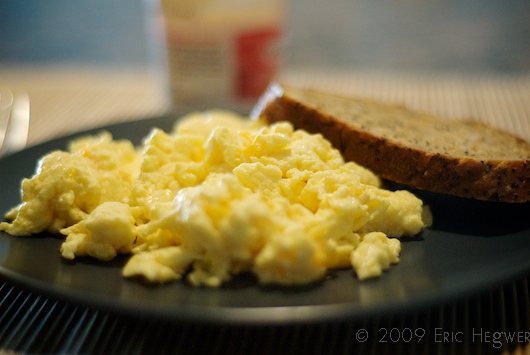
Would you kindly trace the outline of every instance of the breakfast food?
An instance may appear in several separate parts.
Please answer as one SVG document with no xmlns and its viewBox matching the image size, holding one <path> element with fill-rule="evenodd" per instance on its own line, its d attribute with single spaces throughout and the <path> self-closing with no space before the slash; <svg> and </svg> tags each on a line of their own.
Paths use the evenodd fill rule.
<svg viewBox="0 0 530 355">
<path fill-rule="evenodd" d="M 194 286 L 218 287 L 242 271 L 254 273 L 260 283 L 288 285 L 309 283 L 323 279 L 328 269 L 351 267 L 360 279 L 376 277 L 399 260 L 401 245 L 397 237 L 417 235 L 431 220 L 429 209 L 409 191 L 389 191 L 381 188 L 381 181 L 375 174 L 358 164 L 344 161 L 340 153 L 322 136 L 295 129 L 286 121 L 268 125 L 224 111 L 209 111 L 202 113 L 193 113 L 181 119 L 170 134 L 154 127 L 138 148 L 125 140 L 113 140 L 109 133 L 81 138 L 72 142 L 68 150 L 51 152 L 39 161 L 34 177 L 23 179 L 21 203 L 6 214 L 7 222 L 0 223 L 0 229 L 15 236 L 34 235 L 42 232 L 61 233 L 65 238 L 60 251 L 63 258 L 91 257 L 108 261 L 120 254 L 132 255 L 123 269 L 124 277 L 139 277 L 153 283 L 162 283 L 184 278 Z"/>
<path fill-rule="evenodd" d="M 451 119 L 442 119 L 433 115 L 412 111 L 402 106 L 296 88 L 273 85 L 262 98 L 253 115 L 271 123 L 287 119 L 297 128 L 320 133 L 341 151 L 346 160 L 354 161 L 370 169 L 384 179 L 423 190 L 479 200 L 521 203 L 530 201 L 530 144 L 511 134 L 488 126 L 480 122 Z"/>
</svg>

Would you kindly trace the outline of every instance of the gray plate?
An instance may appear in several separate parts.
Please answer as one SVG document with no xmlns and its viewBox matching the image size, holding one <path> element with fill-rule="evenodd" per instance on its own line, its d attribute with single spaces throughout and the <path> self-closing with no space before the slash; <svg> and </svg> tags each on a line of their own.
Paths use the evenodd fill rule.
<svg viewBox="0 0 530 355">
<path fill-rule="evenodd" d="M 244 274 L 220 289 L 193 288 L 181 282 L 160 286 L 147 286 L 135 281 L 123 279 L 120 272 L 127 258 L 121 257 L 109 263 L 102 263 L 89 259 L 80 259 L 70 263 L 60 259 L 59 248 L 62 240 L 54 236 L 45 234 L 29 238 L 12 237 L 0 231 L 0 274 L 5 280 L 19 284 L 29 289 L 70 302 L 103 308 L 129 315 L 177 320 L 218 322 L 236 324 L 275 324 L 364 318 L 409 311 L 436 305 L 502 285 L 530 272 L 530 204 L 515 205 L 479 202 L 445 196 L 417 192 L 433 209 L 435 224 L 421 235 L 403 242 L 401 261 L 380 278 L 361 282 L 356 279 L 351 270 L 332 271 L 324 281 L 308 286 L 296 288 L 267 287 L 259 286 L 253 277 Z M 3 213 L 18 203 L 21 178 L 32 176 L 37 158 L 54 149 L 64 149 L 74 135 L 58 139 L 0 159 L 0 212 Z M 127 138 L 138 144 L 154 125 L 167 130 L 173 125 L 174 117 L 167 116 L 104 127 L 117 138 Z"/>
</svg>

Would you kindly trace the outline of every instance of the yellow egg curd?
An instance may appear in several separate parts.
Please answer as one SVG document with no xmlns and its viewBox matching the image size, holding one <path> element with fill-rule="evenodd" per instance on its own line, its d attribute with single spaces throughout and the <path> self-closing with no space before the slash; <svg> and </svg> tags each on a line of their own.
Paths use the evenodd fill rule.
<svg viewBox="0 0 530 355">
<path fill-rule="evenodd" d="M 380 179 L 367 169 L 352 162 L 345 162 L 339 152 L 320 135 L 294 129 L 290 123 L 280 122 L 269 126 L 226 111 L 213 110 L 190 114 L 180 119 L 169 134 L 155 127 L 137 148 L 126 140 L 113 140 L 109 132 L 74 140 L 68 150 L 51 152 L 40 160 L 34 176 L 23 180 L 21 187 L 21 204 L 6 213 L 7 222 L 0 223 L 0 229 L 12 235 L 27 236 L 43 232 L 60 233 L 66 237 L 60 251 L 65 259 L 86 256 L 109 261 L 119 254 L 132 255 L 123 269 L 124 277 L 140 277 L 150 282 L 161 283 L 185 278 L 191 285 L 217 287 L 241 272 L 251 272 L 263 283 L 290 285 L 311 283 L 323 279 L 328 269 L 353 268 L 359 279 L 376 277 L 398 261 L 401 248 L 399 237 L 416 235 L 432 222 L 430 212 L 421 200 L 408 191 L 389 191 L 382 188 Z"/>
</svg>

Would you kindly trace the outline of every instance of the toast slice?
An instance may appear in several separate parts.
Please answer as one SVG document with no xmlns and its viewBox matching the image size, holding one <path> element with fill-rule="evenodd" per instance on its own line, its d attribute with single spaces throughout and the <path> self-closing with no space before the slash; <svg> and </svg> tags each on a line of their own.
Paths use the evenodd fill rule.
<svg viewBox="0 0 530 355">
<path fill-rule="evenodd" d="M 421 190 L 480 200 L 519 203 L 530 202 L 530 144 L 514 135 L 479 122 L 440 118 L 430 114 L 412 111 L 403 106 L 349 97 L 344 97 L 316 91 L 272 84 L 254 108 L 252 115 L 271 123 L 283 120 L 290 121 L 295 127 L 314 133 L 320 133 L 342 152 L 344 159 L 354 161 L 370 169 L 384 179 Z"/>
</svg>

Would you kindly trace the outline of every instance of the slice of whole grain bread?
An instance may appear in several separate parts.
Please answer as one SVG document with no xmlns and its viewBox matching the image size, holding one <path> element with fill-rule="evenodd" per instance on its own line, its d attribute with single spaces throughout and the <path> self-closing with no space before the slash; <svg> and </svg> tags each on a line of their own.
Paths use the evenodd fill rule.
<svg viewBox="0 0 530 355">
<path fill-rule="evenodd" d="M 382 178 L 418 189 L 480 200 L 521 203 L 530 201 L 530 144 L 507 132 L 499 130 L 479 122 L 440 118 L 430 114 L 412 111 L 402 106 L 356 98 L 339 96 L 306 89 L 287 87 L 275 84 L 268 89 L 254 109 L 252 116 L 260 118 L 270 123 L 285 120 L 292 122 L 295 127 L 314 133 L 320 133 L 342 152 L 344 159 L 354 161 L 370 169 Z"/>
</svg>

